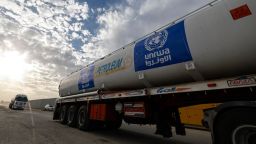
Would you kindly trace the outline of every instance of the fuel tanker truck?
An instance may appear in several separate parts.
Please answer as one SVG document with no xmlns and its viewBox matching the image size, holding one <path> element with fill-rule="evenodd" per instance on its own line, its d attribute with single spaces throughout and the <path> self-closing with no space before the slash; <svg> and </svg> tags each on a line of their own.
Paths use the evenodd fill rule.
<svg viewBox="0 0 256 144">
<path fill-rule="evenodd" d="M 256 45 L 256 0 L 218 0 L 210 3 L 201 8 L 194 11 L 133 42 L 86 66 L 62 79 L 59 86 L 59 97 L 56 101 L 53 119 L 58 120 L 62 123 L 88 131 L 100 127 L 115 129 L 119 128 L 123 121 L 130 124 L 156 124 L 156 129 L 155 133 L 167 137 L 172 137 L 172 127 L 178 135 L 186 135 L 186 128 L 193 128 L 210 130 L 214 144 L 256 144 Z"/>
</svg>

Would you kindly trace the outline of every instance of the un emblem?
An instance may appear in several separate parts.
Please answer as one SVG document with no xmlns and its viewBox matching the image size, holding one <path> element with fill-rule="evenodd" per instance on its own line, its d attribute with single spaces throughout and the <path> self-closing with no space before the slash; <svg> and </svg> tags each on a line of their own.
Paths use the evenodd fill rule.
<svg viewBox="0 0 256 144">
<path fill-rule="evenodd" d="M 157 49 L 162 48 L 166 42 L 167 38 L 168 38 L 168 34 L 167 30 L 163 30 L 163 31 L 155 33 L 155 34 L 147 38 L 144 43 L 145 47 L 148 51 L 151 51 Z"/>
</svg>

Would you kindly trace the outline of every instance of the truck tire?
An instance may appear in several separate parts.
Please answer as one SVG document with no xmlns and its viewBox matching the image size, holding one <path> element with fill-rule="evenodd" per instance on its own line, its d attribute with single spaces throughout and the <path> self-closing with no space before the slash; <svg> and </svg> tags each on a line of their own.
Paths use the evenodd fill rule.
<svg viewBox="0 0 256 144">
<path fill-rule="evenodd" d="M 76 115 L 77 113 L 77 107 L 74 105 L 73 105 L 69 107 L 67 113 L 67 125 L 72 127 L 76 125 L 77 119 L 76 121 L 77 117 Z"/>
<path fill-rule="evenodd" d="M 12 104 L 9 104 L 9 109 L 12 109 Z"/>
<path fill-rule="evenodd" d="M 77 115 L 77 127 L 81 130 L 83 130 L 87 131 L 91 130 L 91 121 L 90 123 L 89 115 L 87 110 L 87 106 L 86 105 L 82 105 L 79 109 Z"/>
<path fill-rule="evenodd" d="M 217 144 L 256 144 L 256 110 L 251 108 L 235 108 L 222 113 L 221 115 L 217 117 L 217 121 L 214 125 L 214 143 Z"/>
<path fill-rule="evenodd" d="M 60 115 L 60 121 L 62 124 L 66 124 L 67 122 L 67 111 L 68 107 L 66 105 L 62 105 L 64 106 L 61 106 Z"/>
</svg>

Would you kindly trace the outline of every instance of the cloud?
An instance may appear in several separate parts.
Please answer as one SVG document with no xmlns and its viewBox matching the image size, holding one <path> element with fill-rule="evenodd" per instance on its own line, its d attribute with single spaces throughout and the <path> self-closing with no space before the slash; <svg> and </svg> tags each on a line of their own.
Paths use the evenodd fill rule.
<svg viewBox="0 0 256 144">
<path fill-rule="evenodd" d="M 105 12 L 107 10 L 104 8 L 98 8 L 95 10 L 99 13 Z"/>
<path fill-rule="evenodd" d="M 100 29 L 95 37 L 96 40 L 92 46 L 98 44 L 100 49 L 104 50 L 106 54 L 117 49 L 122 47 L 127 44 L 145 35 L 178 18 L 210 2 L 212 0 L 156 0 L 147 0 L 143 1 L 133 0 L 127 0 L 127 5 L 117 5 L 107 10 L 105 10 L 103 14 L 97 16 L 97 21 L 100 25 Z"/>
<path fill-rule="evenodd" d="M 83 27 L 83 21 L 89 17 L 88 12 L 89 8 L 86 2 L 82 3 L 79 3 L 72 0 L 67 1 L 57 0 L 39 1 L 41 0 L 31 1 L 0 0 L 0 52 L 2 53 L 10 51 L 15 51 L 21 54 L 27 54 L 26 61 L 32 68 L 24 76 L 23 81 L 10 81 L 7 79 L 1 81 L 0 89 L 1 95 L 7 99 L 10 99 L 11 94 L 22 93 L 28 94 L 32 99 L 58 96 L 58 84 L 61 79 L 69 73 L 82 67 L 85 58 L 82 58 L 83 53 L 78 51 L 69 44 L 75 39 L 80 39 L 84 41 L 91 33 Z"/>
</svg>

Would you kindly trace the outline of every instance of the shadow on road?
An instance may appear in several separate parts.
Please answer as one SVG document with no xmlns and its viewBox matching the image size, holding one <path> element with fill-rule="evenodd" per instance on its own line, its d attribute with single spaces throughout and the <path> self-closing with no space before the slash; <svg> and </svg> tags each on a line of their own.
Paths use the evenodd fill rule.
<svg viewBox="0 0 256 144">
<path fill-rule="evenodd" d="M 108 140 L 122 142 L 122 144 L 191 144 L 190 142 L 186 142 L 175 139 L 169 138 L 164 138 L 160 136 L 156 135 L 138 132 L 131 130 L 126 130 L 126 128 L 122 128 L 117 130 L 110 130 L 98 128 L 98 129 L 93 130 L 88 132 L 86 131 L 81 131 L 83 132 L 92 134 L 100 138 L 97 142 L 104 143 L 113 143 Z M 57 121 L 53 121 L 57 124 L 61 124 Z"/>
<path fill-rule="evenodd" d="M 171 139 L 167 138 L 163 138 L 159 136 L 159 137 L 157 136 L 146 134 L 141 133 L 127 130 L 123 129 L 118 129 L 120 130 L 102 130 L 92 131 L 91 133 L 95 134 L 96 135 L 100 135 L 98 136 L 104 137 L 108 139 L 115 139 L 124 141 L 124 144 L 127 140 L 130 143 L 150 144 L 164 143 L 165 144 L 173 144 L 177 143 L 182 144 L 188 144 L 190 143 L 185 143 Z"/>
<path fill-rule="evenodd" d="M 119 130 L 97 129 L 93 131 L 87 132 L 77 130 L 79 129 L 69 127 L 66 125 L 62 125 L 57 121 L 52 121 L 52 113 L 45 112 L 38 110 L 33 110 L 33 114 L 28 110 L 21 111 L 11 110 L 8 109 L 8 106 L 0 105 L 0 111 L 2 116 L 2 120 L 0 120 L 2 123 L 2 130 L 0 124 L 0 131 L 9 131 L 8 136 L 16 138 L 11 140 L 19 140 L 20 143 L 24 143 L 24 137 L 30 137 L 32 133 L 36 139 L 31 139 L 32 143 L 36 140 L 40 143 L 45 142 L 51 144 L 79 144 L 83 143 L 102 144 L 114 144 L 118 143 L 127 144 L 159 144 L 157 143 L 166 144 L 209 144 L 208 139 L 203 141 L 198 139 L 199 138 L 205 136 L 205 135 L 194 132 L 194 131 L 190 132 L 188 137 L 174 136 L 174 138 L 168 139 L 163 138 L 160 136 L 153 134 L 154 130 L 154 126 L 149 126 L 127 125 L 125 122 Z M 0 144 L 1 142 L 1 136 L 4 143 L 9 140 L 3 133 L 0 137 Z M 30 122 L 35 121 L 35 125 Z M 34 131 L 30 131 L 32 127 Z M 32 121 L 31 116 L 34 116 Z M 8 123 L 6 124 L 8 118 Z"/>
</svg>

